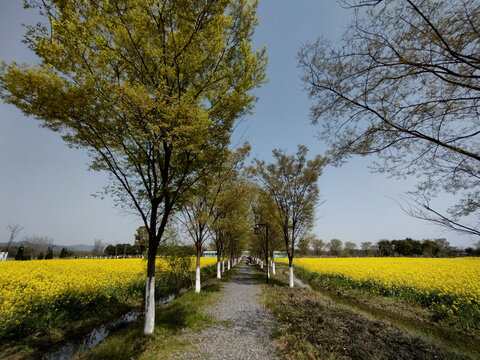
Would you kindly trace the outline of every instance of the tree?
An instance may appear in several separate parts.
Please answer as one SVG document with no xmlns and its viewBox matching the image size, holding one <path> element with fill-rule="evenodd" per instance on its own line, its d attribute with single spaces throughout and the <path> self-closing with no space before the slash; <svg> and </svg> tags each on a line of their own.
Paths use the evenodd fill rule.
<svg viewBox="0 0 480 360">
<path fill-rule="evenodd" d="M 339 163 L 353 154 L 377 154 L 381 161 L 376 164 L 376 170 L 401 177 L 415 174 L 419 180 L 408 213 L 413 216 L 439 224 L 453 230 L 480 235 L 478 220 L 480 205 L 480 156 L 478 149 L 480 126 L 478 119 L 478 102 L 480 98 L 479 69 L 480 61 L 478 27 L 480 20 L 477 1 L 419 0 L 394 1 L 378 0 L 354 1 L 355 15 L 341 42 L 334 46 L 324 39 L 306 45 L 299 51 L 299 65 L 303 70 L 303 81 L 314 103 L 311 114 L 314 123 L 322 122 L 322 138 L 330 144 L 330 156 Z M 445 212 L 434 209 L 429 201 L 442 190 L 457 195 L 458 201 Z M 475 215 L 477 224 L 468 224 L 464 218 L 470 215 Z"/>
<path fill-rule="evenodd" d="M 263 188 L 273 199 L 277 209 L 275 213 L 276 221 L 281 229 L 289 262 L 289 285 L 293 289 L 293 260 L 297 241 L 307 234 L 313 224 L 315 207 L 319 199 L 319 193 L 317 182 L 327 159 L 319 155 L 308 161 L 306 157 L 308 150 L 306 146 L 299 145 L 296 155 L 287 155 L 282 151 L 276 149 L 272 151 L 275 162 L 268 164 L 261 160 L 255 159 L 256 166 L 255 170 L 258 180 Z"/>
<path fill-rule="evenodd" d="M 50 245 L 47 249 L 47 251 L 45 255 L 45 260 L 52 259 L 53 259 L 53 250 L 51 246 Z"/>
<path fill-rule="evenodd" d="M 352 256 L 357 248 L 357 246 L 355 243 L 351 242 L 346 242 L 344 246 L 344 250 L 345 256 Z"/>
<path fill-rule="evenodd" d="M 0 92 L 4 101 L 41 120 L 43 126 L 60 133 L 70 145 L 87 148 L 92 158 L 91 169 L 109 172 L 112 181 L 105 191 L 114 196 L 122 206 L 135 211 L 141 218 L 149 234 L 144 334 L 152 334 L 154 330 L 155 304 L 154 290 L 155 276 L 155 257 L 170 216 L 185 199 L 186 193 L 198 180 L 216 166 L 227 146 L 235 119 L 251 111 L 256 98 L 249 91 L 264 81 L 266 63 L 265 50 L 254 52 L 251 45 L 252 34 L 257 21 L 255 14 L 257 3 L 244 0 L 196 0 L 188 1 L 122 0 L 86 1 L 29 0 L 26 5 L 39 8 L 47 21 L 29 27 L 24 40 L 43 62 L 35 66 L 2 63 L 0 70 Z"/>
<path fill-rule="evenodd" d="M 309 255 L 310 251 L 311 238 L 309 236 L 305 236 L 298 241 L 297 247 L 297 251 L 299 255 L 304 257 Z"/>
<path fill-rule="evenodd" d="M 441 249 L 439 245 L 435 242 L 427 239 L 422 242 L 422 252 L 423 256 L 431 257 L 435 257 L 439 255 L 441 251 Z"/>
<path fill-rule="evenodd" d="M 26 260 L 30 260 L 31 259 L 30 255 L 25 254 L 25 250 L 23 245 L 21 245 L 18 249 L 17 253 L 15 257 L 15 260 L 19 260 L 21 261 Z"/>
<path fill-rule="evenodd" d="M 474 252 L 475 256 L 480 256 L 480 241 L 476 241 L 478 242 L 474 243 L 475 248 Z"/>
<path fill-rule="evenodd" d="M 10 235 L 6 250 L 7 254 L 11 245 L 14 240 L 19 234 L 23 229 L 19 224 L 9 224 L 8 223 L 7 228 L 10 233 Z"/>
<path fill-rule="evenodd" d="M 233 205 L 238 199 L 244 197 L 246 188 L 242 185 L 239 187 L 237 182 L 245 160 L 249 156 L 250 145 L 246 143 L 235 151 L 228 151 L 228 154 L 215 172 L 199 180 L 191 190 L 189 198 L 182 206 L 180 220 L 185 226 L 196 248 L 196 267 L 195 290 L 198 294 L 201 290 L 201 283 L 200 260 L 202 252 L 202 248 L 216 222 L 220 217 L 222 212 L 228 211 L 229 206 Z M 228 188 L 234 186 L 236 191 L 230 193 L 231 197 L 228 201 L 224 203 L 222 210 L 218 210 L 218 205 Z M 217 253 L 217 276 L 221 278 L 219 253 Z"/>
<path fill-rule="evenodd" d="M 143 255 L 148 247 L 148 241 L 149 237 L 147 228 L 144 226 L 139 226 L 136 231 L 134 245 L 133 245 L 138 253 Z"/>
<path fill-rule="evenodd" d="M 440 255 L 442 256 L 447 256 L 450 249 L 450 243 L 444 238 L 438 238 L 440 239 L 435 239 L 434 242 L 439 246 L 440 250 Z"/>
<path fill-rule="evenodd" d="M 92 251 L 92 255 L 95 256 L 100 256 L 104 253 L 105 247 L 102 240 L 100 239 L 94 239 L 94 245 Z"/>
<path fill-rule="evenodd" d="M 338 256 L 341 254 L 342 248 L 342 241 L 338 239 L 331 239 L 331 240 L 327 245 L 327 246 L 329 249 L 332 256 Z"/>
<path fill-rule="evenodd" d="M 227 265 L 233 259 L 240 257 L 240 253 L 245 247 L 252 231 L 252 227 L 251 215 L 248 198 L 250 197 L 250 189 L 247 185 L 245 196 L 235 203 L 235 206 L 231 207 L 227 213 L 225 218 L 221 219 L 220 223 L 222 226 L 224 233 L 225 244 L 222 256 L 222 271 L 225 264 L 225 257 L 228 257 Z M 218 228 L 214 227 L 214 231 L 218 231 Z"/>
<path fill-rule="evenodd" d="M 326 244 L 325 245 L 324 241 L 315 237 L 312 240 L 312 245 L 315 256 L 319 256 L 321 255 Z"/>
<path fill-rule="evenodd" d="M 53 246 L 53 240 L 45 236 L 39 236 L 35 235 L 33 236 L 26 236 L 23 238 L 23 242 L 25 246 L 29 249 L 33 258 L 37 258 L 39 253 L 47 251 L 48 248 Z"/>
<path fill-rule="evenodd" d="M 466 249 L 464 250 L 466 254 L 468 254 L 470 256 L 474 256 L 474 249 L 471 247 L 466 247 L 468 248 L 464 248 Z"/>
<path fill-rule="evenodd" d="M 234 177 L 228 181 L 224 188 L 218 195 L 218 199 L 212 209 L 212 222 L 209 228 L 217 254 L 217 278 L 221 278 L 221 274 L 224 268 L 225 255 L 231 244 L 239 239 L 239 235 L 246 236 L 245 232 L 251 230 L 251 220 L 250 216 L 249 199 L 251 195 L 251 187 L 249 183 L 241 177 Z M 240 232 L 237 235 L 236 231 Z"/>
<path fill-rule="evenodd" d="M 264 265 L 261 259 L 261 269 L 265 265 L 266 283 L 269 284 L 271 265 L 268 258 L 272 255 L 274 250 L 270 247 L 272 237 L 275 227 L 279 225 L 273 221 L 272 213 L 275 213 L 276 209 L 274 208 L 272 199 L 269 193 L 257 187 L 255 187 L 254 198 L 252 205 L 252 211 L 255 224 L 254 225 L 254 232 L 255 236 L 250 238 L 254 244 L 252 247 L 258 255 L 259 258 L 266 260 Z"/>
<path fill-rule="evenodd" d="M 372 246 L 373 247 L 371 242 L 362 242 L 361 245 L 361 250 L 365 252 L 365 256 L 368 256 L 370 251 L 372 250 Z"/>
<path fill-rule="evenodd" d="M 394 252 L 402 256 L 411 256 L 413 253 L 413 246 L 411 242 L 406 240 L 393 240 L 392 243 Z"/>
<path fill-rule="evenodd" d="M 382 256 L 392 256 L 394 252 L 393 249 L 393 243 L 388 240 L 381 240 L 377 243 L 378 249 L 379 251 Z"/>
<path fill-rule="evenodd" d="M 412 238 L 408 238 L 404 241 L 410 242 L 412 245 L 412 254 L 417 256 L 421 256 L 423 253 L 423 249 L 422 242 L 418 240 L 410 239 Z"/>
<path fill-rule="evenodd" d="M 104 251 L 104 253 L 105 255 L 110 257 L 115 256 L 117 251 L 115 246 L 111 244 L 107 245 Z"/>
<path fill-rule="evenodd" d="M 412 238 L 407 238 L 404 240 L 394 240 L 391 242 L 393 247 L 393 251 L 399 255 L 404 256 L 413 256 L 411 255 L 421 256 L 423 252 L 422 243 L 421 241 L 410 239 Z"/>
<path fill-rule="evenodd" d="M 162 257 L 165 261 L 169 270 L 165 280 L 166 282 L 165 287 L 168 289 L 174 289 L 176 295 L 180 294 L 181 290 L 190 287 L 192 283 L 192 277 L 191 272 L 193 261 L 194 249 L 190 246 L 182 246 L 177 244 L 173 244 L 162 244 L 160 252 Z"/>
<path fill-rule="evenodd" d="M 256 231 L 258 234 L 251 238 L 251 249 L 256 249 L 252 253 L 257 253 L 260 258 L 264 258 L 266 262 L 266 270 L 267 280 L 270 276 L 270 268 L 272 274 L 275 275 L 275 251 L 284 249 L 283 233 L 279 223 L 278 209 L 270 193 L 259 187 L 255 186 L 253 190 L 253 194 L 251 208 L 255 222 L 258 227 Z M 267 234 L 267 227 L 268 229 L 268 237 Z M 269 256 L 271 260 L 269 262 Z"/>
<path fill-rule="evenodd" d="M 62 259 L 71 257 L 73 256 L 73 252 L 68 249 L 64 247 L 61 250 L 59 257 L 60 258 Z"/>
</svg>

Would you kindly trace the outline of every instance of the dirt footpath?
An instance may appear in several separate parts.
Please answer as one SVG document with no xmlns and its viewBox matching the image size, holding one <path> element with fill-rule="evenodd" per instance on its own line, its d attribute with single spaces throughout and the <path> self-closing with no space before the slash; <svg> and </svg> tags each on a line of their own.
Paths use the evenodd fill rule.
<svg viewBox="0 0 480 360">
<path fill-rule="evenodd" d="M 198 334 L 188 337 L 192 344 L 187 351 L 176 357 L 176 359 L 216 359 L 220 360 L 251 359 L 260 359 L 264 360 L 277 359 L 274 346 L 270 336 L 275 327 L 274 319 L 270 315 L 259 303 L 258 296 L 261 290 L 254 278 L 254 267 L 242 263 L 239 268 L 235 277 L 224 286 L 223 296 L 218 303 L 205 310 L 221 323 L 213 326 Z"/>
</svg>

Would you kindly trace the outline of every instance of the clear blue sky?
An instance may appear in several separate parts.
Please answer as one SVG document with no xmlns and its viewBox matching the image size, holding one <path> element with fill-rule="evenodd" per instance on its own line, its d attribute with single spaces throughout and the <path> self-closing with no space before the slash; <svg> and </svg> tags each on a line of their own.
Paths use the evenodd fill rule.
<svg viewBox="0 0 480 360">
<path fill-rule="evenodd" d="M 96 237 L 107 243 L 133 242 L 134 231 L 142 223 L 135 216 L 123 214 L 115 208 L 111 199 L 92 198 L 91 194 L 101 191 L 108 181 L 106 174 L 87 171 L 88 157 L 84 151 L 69 149 L 56 133 L 40 128 L 37 120 L 23 116 L 15 107 L 0 102 L 0 242 L 7 241 L 9 234 L 5 227 L 10 223 L 17 223 L 24 227 L 20 237 L 31 235 L 47 236 L 53 239 L 55 244 L 70 245 L 82 243 L 91 245 Z M 247 140 L 252 144 L 252 156 L 267 160 L 271 159 L 271 150 L 275 148 L 283 149 L 290 153 L 295 151 L 297 144 L 307 145 L 312 155 L 325 152 L 325 147 L 315 136 L 319 128 L 309 124 L 309 109 L 311 103 L 302 88 L 296 58 L 299 47 L 308 40 L 313 41 L 320 33 L 332 40 L 339 39 L 351 15 L 351 11 L 343 9 L 334 1 L 302 0 L 261 0 L 258 13 L 260 22 L 253 41 L 256 48 L 266 45 L 269 58 L 268 73 L 269 82 L 255 92 L 259 97 L 254 114 L 241 119 L 233 137 L 233 145 Z M 376 242 L 381 239 L 401 239 L 408 237 L 419 239 L 445 237 L 453 245 L 467 247 L 476 239 L 447 232 L 436 226 L 410 218 L 399 209 L 392 199 L 400 199 L 401 194 L 413 189 L 413 179 L 398 181 L 379 174 L 371 174 L 367 168 L 374 158 L 355 158 L 341 168 L 326 168 L 318 183 L 324 202 L 318 209 L 314 231 L 318 237 L 326 241 L 334 238 L 359 244 L 364 241 Z M 21 41 L 25 30 L 20 24 L 35 22 L 36 10 L 23 10 L 22 0 L 1 0 L 0 5 L 0 60 L 35 63 L 35 58 Z M 439 198 L 436 203 L 441 207 L 448 204 L 448 198 Z"/>
</svg>

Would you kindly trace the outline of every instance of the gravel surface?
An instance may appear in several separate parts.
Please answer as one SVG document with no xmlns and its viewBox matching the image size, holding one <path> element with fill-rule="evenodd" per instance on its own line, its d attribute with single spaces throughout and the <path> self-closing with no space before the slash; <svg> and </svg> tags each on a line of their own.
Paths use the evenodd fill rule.
<svg viewBox="0 0 480 360">
<path fill-rule="evenodd" d="M 258 303 L 258 295 L 261 290 L 254 278 L 254 265 L 241 264 L 235 277 L 225 285 L 223 297 L 214 305 L 206 309 L 206 312 L 212 315 L 218 320 L 224 322 L 207 329 L 198 334 L 188 337 L 193 342 L 187 353 L 183 353 L 176 359 L 226 359 L 231 360 L 240 359 L 244 360 L 257 359 L 267 360 L 272 359 L 277 359 L 274 346 L 270 336 L 275 327 L 274 318 Z"/>
</svg>

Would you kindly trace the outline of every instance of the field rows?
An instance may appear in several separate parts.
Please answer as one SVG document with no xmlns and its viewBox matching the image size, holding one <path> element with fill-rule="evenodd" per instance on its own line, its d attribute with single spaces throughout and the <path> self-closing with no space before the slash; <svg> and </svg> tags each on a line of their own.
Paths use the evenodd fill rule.
<svg viewBox="0 0 480 360">
<path fill-rule="evenodd" d="M 453 259 L 439 258 L 299 258 L 294 260 L 294 265 L 319 274 L 344 277 L 362 283 L 368 282 L 375 283 L 390 289 L 407 288 L 427 296 L 434 294 L 437 297 L 451 297 L 468 304 L 480 304 L 480 258 L 457 258 Z M 287 259 L 276 259 L 277 262 L 289 263 Z"/>
<path fill-rule="evenodd" d="M 56 312 L 60 310 L 84 308 L 99 301 L 108 301 L 111 297 L 115 297 L 119 300 L 124 300 L 132 295 L 129 291 L 135 283 L 143 284 L 146 272 L 146 261 L 139 259 L 82 259 L 80 260 L 15 261 L 0 262 L 0 324 L 0 334 L 5 328 L 18 325 L 34 314 L 40 312 Z M 157 265 L 157 272 L 168 271 L 168 265 L 160 258 Z M 202 266 L 207 266 L 216 262 L 216 258 L 202 258 Z M 142 285 L 136 288 L 142 289 Z"/>
</svg>

